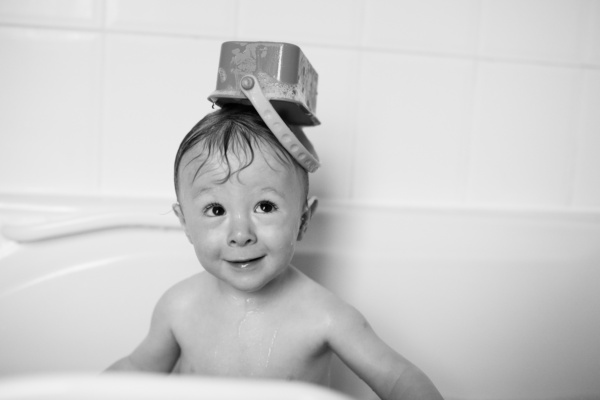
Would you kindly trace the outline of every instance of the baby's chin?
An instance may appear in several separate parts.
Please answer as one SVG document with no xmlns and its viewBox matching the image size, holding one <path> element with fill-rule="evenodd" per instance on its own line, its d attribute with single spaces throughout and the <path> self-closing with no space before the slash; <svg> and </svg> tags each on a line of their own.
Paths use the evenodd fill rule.
<svg viewBox="0 0 600 400">
<path fill-rule="evenodd" d="M 230 281 L 225 283 L 232 289 L 242 294 L 252 295 L 253 294 L 258 294 L 263 292 L 267 293 L 266 287 L 269 286 L 270 281 L 266 282 L 251 282 L 253 281 L 233 282 Z"/>
<path fill-rule="evenodd" d="M 284 267 L 279 269 L 276 274 L 266 276 L 260 272 L 260 267 L 246 266 L 247 267 L 240 266 L 236 271 L 238 276 L 233 279 L 228 280 L 226 283 L 234 289 L 249 294 L 264 294 L 268 295 L 270 291 L 283 283 L 283 278 L 285 274 L 291 267 L 289 264 Z"/>
</svg>

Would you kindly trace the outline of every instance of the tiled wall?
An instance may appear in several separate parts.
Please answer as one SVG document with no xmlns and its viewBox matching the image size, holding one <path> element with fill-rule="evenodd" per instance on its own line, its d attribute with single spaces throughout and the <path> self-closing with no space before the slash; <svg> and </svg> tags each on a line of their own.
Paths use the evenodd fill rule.
<svg viewBox="0 0 600 400">
<path fill-rule="evenodd" d="M 394 205 L 583 209 L 600 211 L 600 0 L 459 0 L 450 2 L 441 0 L 316 0 L 292 1 L 270 0 L 0 0 L 0 192 L 39 192 L 65 194 L 148 196 L 172 197 L 172 161 L 180 139 L 212 107 L 206 98 L 214 88 L 221 41 L 232 40 L 288 41 L 300 45 L 320 74 L 318 115 L 323 125 L 305 130 L 319 151 L 323 166 L 312 178 L 312 191 L 324 200 Z"/>
</svg>

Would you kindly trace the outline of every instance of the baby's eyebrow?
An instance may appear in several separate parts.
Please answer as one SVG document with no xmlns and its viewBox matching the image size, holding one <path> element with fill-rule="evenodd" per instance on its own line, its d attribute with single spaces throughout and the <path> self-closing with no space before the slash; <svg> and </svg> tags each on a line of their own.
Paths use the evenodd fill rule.
<svg viewBox="0 0 600 400">
<path fill-rule="evenodd" d="M 265 187 L 261 189 L 262 194 L 263 193 L 274 193 L 279 196 L 282 197 L 284 197 L 283 193 L 277 189 L 273 187 Z"/>
<path fill-rule="evenodd" d="M 201 187 L 196 187 L 193 191 L 192 196 L 193 194 L 193 198 L 196 198 L 202 195 L 209 194 L 215 191 L 216 188 L 213 186 L 199 186 Z"/>
</svg>

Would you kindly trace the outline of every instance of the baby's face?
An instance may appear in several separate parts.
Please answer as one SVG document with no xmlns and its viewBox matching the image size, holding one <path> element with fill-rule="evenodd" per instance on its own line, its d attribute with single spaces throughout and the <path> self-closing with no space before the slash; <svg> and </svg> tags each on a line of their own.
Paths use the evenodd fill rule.
<svg viewBox="0 0 600 400">
<path fill-rule="evenodd" d="M 228 169 L 217 159 L 205 163 L 195 180 L 194 175 L 201 160 L 185 165 L 193 156 L 186 157 L 180 180 L 180 219 L 204 269 L 219 279 L 226 287 L 245 292 L 256 292 L 281 275 L 288 267 L 293 255 L 300 228 L 305 201 L 300 178 L 294 167 L 284 165 L 267 150 L 255 150 L 255 158 L 252 164 L 222 183 Z M 237 170 L 237 160 L 233 155 L 230 159 L 232 170 Z"/>
</svg>

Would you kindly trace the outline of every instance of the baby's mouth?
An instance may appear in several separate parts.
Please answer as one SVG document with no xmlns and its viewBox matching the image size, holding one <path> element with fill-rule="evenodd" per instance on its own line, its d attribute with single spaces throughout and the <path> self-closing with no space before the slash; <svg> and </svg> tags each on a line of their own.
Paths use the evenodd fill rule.
<svg viewBox="0 0 600 400">
<path fill-rule="evenodd" d="M 236 260 L 229 261 L 229 263 L 230 263 L 236 266 L 236 267 L 244 269 L 248 267 L 252 264 L 260 260 L 266 256 L 261 256 L 254 258 L 250 259 Z"/>
</svg>

